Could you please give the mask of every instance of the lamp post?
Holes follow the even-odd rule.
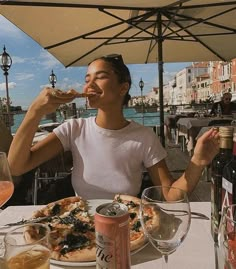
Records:
[[[143,98],[143,93],[144,83],[142,79],[142,77],[139,82],[139,86],[141,91],[141,95],[142,109],[142,123],[144,126],[144,113],[143,115],[144,111],[144,107]]]
[[[3,52],[0,56],[0,66],[3,71],[4,71],[4,75],[6,80],[6,100],[8,120],[8,127],[11,132],[11,119],[10,106],[10,102],[8,86],[8,71],[10,68],[12,64],[12,60],[10,56],[6,51],[5,45],[4,44]]]
[[[57,81],[57,77],[56,76],[53,72],[53,69],[49,77],[49,81],[51,84],[53,89],[54,87],[55,89],[55,85]]]
[[[55,85],[57,81],[57,78],[52,69],[50,76],[49,74],[49,81],[52,86],[52,88],[55,88]],[[57,117],[56,112],[53,112],[49,114],[48,113],[47,118],[51,119],[54,123],[55,122],[57,121]]]

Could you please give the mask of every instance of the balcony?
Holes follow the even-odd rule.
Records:
[[[231,77],[230,74],[224,74],[226,75],[219,76],[219,80],[222,82],[229,81]]]

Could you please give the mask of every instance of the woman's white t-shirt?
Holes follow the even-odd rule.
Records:
[[[136,196],[139,193],[142,181],[142,173],[144,169],[152,166],[167,156],[166,151],[162,146],[158,138],[151,128],[149,128],[132,121],[124,128],[117,130],[110,130],[99,127],[95,121],[95,116],[88,118],[82,118],[69,120],[53,130],[61,142],[65,151],[69,150],[72,152],[73,160],[72,184],[76,194],[88,199],[102,198],[111,199],[118,193],[123,193]]]

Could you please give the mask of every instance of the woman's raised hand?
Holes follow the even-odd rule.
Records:
[[[210,163],[218,152],[219,152],[219,134],[217,129],[211,128],[211,129],[204,133],[197,141],[197,143],[195,147],[194,152],[192,159],[193,160],[198,164],[204,166],[210,164]]]
[[[80,93],[73,89],[71,89],[67,91],[63,91],[59,89],[54,89],[49,87],[45,87],[31,105],[30,109],[36,110],[38,114],[42,116],[53,112],[61,105],[73,101],[73,99],[83,97],[88,97],[94,94],[90,93]]]

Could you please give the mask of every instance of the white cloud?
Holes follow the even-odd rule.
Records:
[[[15,64],[20,64],[24,63],[28,61],[27,58],[23,58],[16,56],[12,56],[12,63]]]
[[[74,89],[80,91],[82,90],[82,84],[78,82],[64,81],[63,79],[63,82],[57,83],[56,87],[57,87],[63,90]]]
[[[163,74],[164,85],[165,84],[169,82],[169,81],[173,80],[176,74],[176,72],[170,72],[166,71],[168,72],[165,71]]]
[[[55,67],[60,65],[59,61],[55,58],[49,53],[45,50],[41,49],[40,51],[39,60],[40,58],[39,63],[44,69],[50,69],[55,68]]]
[[[62,81],[64,82],[60,82],[55,85],[56,88],[63,90],[75,89],[75,90],[82,91],[82,84],[78,82],[71,83],[67,83],[67,81]],[[40,84],[40,89],[42,89],[46,87],[51,87],[51,85],[49,84],[42,84],[41,86]]]
[[[48,83],[49,84],[44,84],[40,85],[40,87],[38,88],[43,89],[46,87],[50,87],[52,86]]]
[[[23,37],[23,33],[18,28],[5,18],[1,15],[0,16],[0,36],[4,37],[4,39],[6,39],[10,37],[14,36],[14,39],[21,38]]]
[[[32,79],[36,76],[34,74],[26,73],[16,73],[15,78],[15,79],[19,81],[24,80],[34,80]]]
[[[15,88],[16,87],[16,83],[14,82],[9,82],[8,84],[8,88],[11,89]],[[4,83],[0,83],[0,91],[5,91],[6,89],[6,84]]]

